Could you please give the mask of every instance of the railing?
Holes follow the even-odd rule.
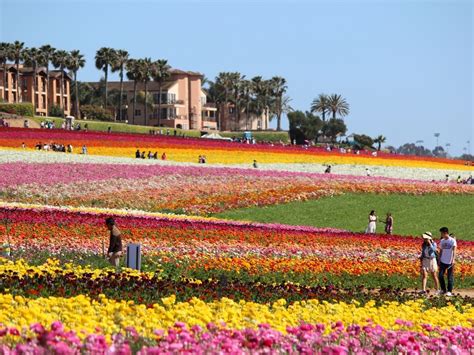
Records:
[[[207,103],[203,105],[203,107],[208,108],[216,108],[216,104],[214,103]]]

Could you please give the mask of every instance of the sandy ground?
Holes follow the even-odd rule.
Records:
[[[18,127],[22,128],[24,123],[24,120],[22,119],[7,119],[5,120],[9,123],[10,127]],[[40,128],[40,125],[36,122],[32,120],[28,119],[30,128]]]

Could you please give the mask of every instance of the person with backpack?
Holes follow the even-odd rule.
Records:
[[[452,293],[454,285],[454,273],[455,257],[457,245],[456,239],[449,235],[449,230],[447,227],[443,227],[439,230],[441,234],[439,264],[439,280],[442,292],[448,297],[452,296]],[[448,282],[446,287],[444,276],[445,273],[447,273],[447,278]]]
[[[439,290],[439,281],[437,276],[438,268],[436,256],[437,247],[436,242],[433,241],[431,232],[426,232],[422,234],[423,241],[421,249],[420,261],[422,282],[422,293],[426,293],[426,289],[428,274],[432,276],[435,284],[436,290]]]

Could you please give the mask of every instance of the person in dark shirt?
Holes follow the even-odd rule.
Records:
[[[122,254],[122,247],[121,232],[117,227],[114,219],[110,217],[105,220],[107,228],[110,232],[109,246],[107,251],[108,259],[111,264],[117,268],[119,267],[120,258]]]
[[[135,154],[135,156],[138,160],[141,156],[141,154],[139,149],[138,148]]]

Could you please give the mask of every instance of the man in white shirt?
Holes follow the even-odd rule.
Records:
[[[457,245],[456,240],[449,235],[449,231],[447,227],[443,227],[439,229],[441,234],[440,249],[440,257],[439,278],[441,289],[445,294],[447,296],[452,296],[452,293],[454,281],[454,274],[455,254]],[[447,289],[444,277],[444,272],[448,272],[447,273],[448,282]]]

